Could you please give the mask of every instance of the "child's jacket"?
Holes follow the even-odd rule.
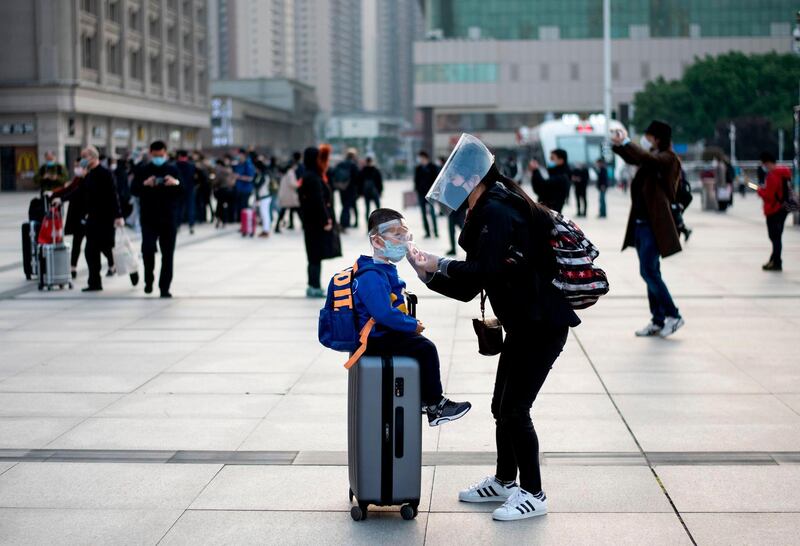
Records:
[[[371,317],[375,319],[376,325],[370,333],[370,337],[380,337],[388,330],[412,333],[416,331],[417,325],[417,320],[407,314],[407,310],[403,292],[407,284],[399,278],[396,266],[392,264],[375,262],[372,257],[362,255],[357,259],[358,269],[358,274],[353,283],[353,290],[355,306],[359,321],[359,331]]]

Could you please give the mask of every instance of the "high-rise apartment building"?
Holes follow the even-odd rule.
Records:
[[[3,190],[25,185],[45,151],[54,150],[61,160],[74,158],[82,146],[91,144],[108,154],[120,155],[148,145],[151,140],[163,139],[172,147],[195,147],[199,142],[199,130],[209,125],[207,50],[207,0],[4,0],[1,6],[0,33],[8,45],[0,54],[0,176]]]
[[[209,56],[212,79],[286,78],[295,79],[316,89],[321,111],[324,115],[362,111],[361,0],[209,0],[209,41],[211,50]]]
[[[209,21],[210,47],[209,62],[213,79],[239,79],[280,77],[293,78],[295,74],[294,5],[296,0],[209,0]]]
[[[375,112],[411,121],[413,117],[413,41],[423,36],[423,23],[419,0],[362,0],[362,49],[364,109],[370,112]]]
[[[496,148],[513,148],[519,127],[537,125],[547,114],[601,112],[603,107],[602,0],[425,0],[426,40],[415,43],[415,105],[422,110],[428,145],[440,153],[446,152],[462,130],[480,134]],[[624,122],[635,94],[648,81],[661,76],[667,79],[679,78],[696,57],[721,54],[733,50],[749,53],[790,51],[792,27],[798,2],[792,0],[750,1],[742,0],[611,0],[613,111]]]

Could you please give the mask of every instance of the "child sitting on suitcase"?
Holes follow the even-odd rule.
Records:
[[[406,255],[408,242],[411,238],[409,230],[401,214],[393,209],[379,208],[372,212],[368,220],[369,237],[374,256],[360,256],[357,262],[360,269],[365,269],[354,282],[353,291],[355,306],[359,319],[359,331],[372,316],[376,324],[369,336],[365,354],[376,356],[406,356],[416,359],[420,365],[421,399],[430,427],[458,419],[466,414],[471,408],[470,402],[455,402],[443,397],[438,353],[434,343],[420,334],[425,328],[421,322],[407,313],[404,295],[405,283],[399,277],[395,263],[401,261]]]

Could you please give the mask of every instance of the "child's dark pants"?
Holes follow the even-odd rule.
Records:
[[[381,336],[369,338],[365,354],[373,356],[404,356],[416,359],[420,365],[421,397],[423,404],[430,405],[436,404],[441,400],[443,392],[440,377],[440,369],[438,353],[434,343],[420,334],[394,331],[385,331]]]

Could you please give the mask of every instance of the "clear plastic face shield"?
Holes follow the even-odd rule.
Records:
[[[434,183],[426,196],[427,200],[433,204],[437,203],[441,205],[450,213],[458,209],[464,202],[472,191],[489,171],[494,161],[494,157],[483,143],[477,138],[469,134],[463,133],[460,139],[439,173]]]
[[[413,236],[404,219],[395,219],[378,225],[370,231],[369,236],[372,246],[377,254],[392,262],[399,262],[405,257],[408,249],[408,245],[413,241]]]

